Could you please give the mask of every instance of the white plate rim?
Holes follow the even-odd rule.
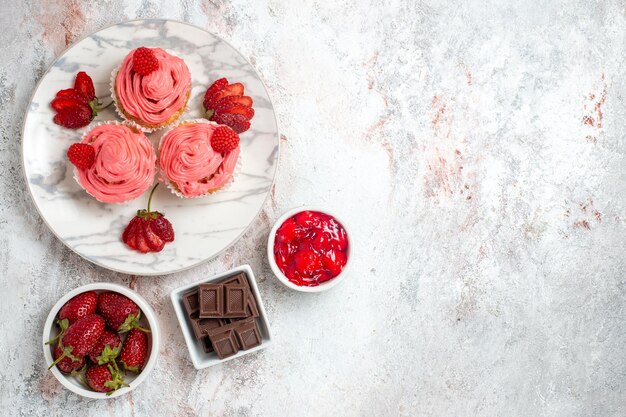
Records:
[[[136,19],[128,20],[109,25],[89,33],[72,43],[61,52],[48,67],[39,80],[31,93],[26,109],[20,135],[21,141],[20,151],[22,171],[28,192],[35,207],[41,219],[54,236],[73,252],[87,261],[107,270],[128,275],[149,276],[155,276],[168,275],[185,271],[203,264],[217,257],[237,243],[250,228],[265,206],[274,186],[277,173],[280,167],[281,143],[281,130],[272,99],[265,83],[258,71],[242,53],[229,42],[220,36],[205,29],[187,22],[171,19],[151,18],[153,19]],[[99,32],[121,24],[140,22],[171,22],[181,24],[205,31],[231,47],[252,69],[262,84],[272,109],[276,127],[277,143],[276,169],[274,171],[269,189],[259,209],[250,222],[232,242],[213,255],[188,266],[165,272],[161,271],[130,274],[126,271],[102,264],[94,259],[90,259],[72,248],[65,240],[60,237],[44,216],[33,193],[26,171],[26,164],[24,152],[24,134],[28,118],[27,114],[34,97],[41,84],[52,68],[64,54],[78,43]]]

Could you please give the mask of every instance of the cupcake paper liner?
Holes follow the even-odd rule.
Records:
[[[158,180],[164,183],[173,194],[182,199],[197,198],[201,198],[221,192],[229,189],[241,171],[242,167],[242,156],[241,151],[237,160],[235,168],[231,177],[226,184],[216,190],[208,192],[202,195],[196,196],[186,196],[179,191],[172,183],[161,168],[159,163],[161,142],[166,135],[171,131],[182,124],[201,123],[205,123],[212,124],[217,126],[218,124],[212,121],[206,119],[198,118],[196,119],[181,120],[174,124],[165,128],[159,140],[158,149],[157,149],[159,156],[157,159]]]
[[[94,129],[102,125],[122,125],[126,126],[140,130],[138,125],[129,121],[125,121],[121,122],[119,121],[114,120],[110,121],[105,121],[99,122],[90,127],[90,129],[84,133],[81,137],[79,142],[82,142],[89,133]],[[73,178],[83,190],[97,201],[106,204],[125,204],[126,202],[135,200],[141,196],[141,195],[134,199],[127,200],[120,202],[103,202],[99,200],[85,189],[85,188],[81,183],[78,176],[78,170],[75,166],[73,169]],[[155,174],[158,173],[158,165],[155,169]],[[154,185],[154,179],[152,184],[147,190]],[[158,163],[158,157],[157,160]]]

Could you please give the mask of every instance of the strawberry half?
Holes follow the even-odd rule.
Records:
[[[86,72],[82,71],[77,73],[75,80],[74,86],[74,90],[80,93],[84,96],[90,101],[94,100],[96,98],[94,85],[92,80],[89,75],[88,76]]]
[[[122,234],[122,241],[129,247],[142,253],[155,252],[159,252],[164,248],[165,244],[174,241],[174,231],[170,222],[159,211],[150,211],[152,197],[159,184],[157,184],[152,190],[149,197],[147,209],[138,210],[136,215],[129,223]]]
[[[214,82],[207,90],[204,97],[203,104],[206,117],[210,120],[229,126],[237,133],[242,133],[250,128],[250,121],[254,116],[254,111],[252,107],[253,101],[251,97],[244,95],[244,85],[239,83],[228,84],[227,78],[221,78]]]

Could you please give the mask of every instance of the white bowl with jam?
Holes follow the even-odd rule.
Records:
[[[333,212],[313,206],[303,206],[287,211],[278,219],[271,230],[268,238],[267,253],[270,266],[277,279],[286,286],[297,291],[306,292],[321,292],[334,287],[345,280],[351,261],[351,235],[348,231],[346,223]]]

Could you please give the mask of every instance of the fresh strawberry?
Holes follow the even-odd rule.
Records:
[[[235,149],[239,144],[239,137],[230,127],[226,126],[219,126],[214,130],[210,140],[212,148],[217,152],[225,154]]]
[[[246,131],[250,128],[250,121],[240,114],[236,114],[224,113],[217,112],[209,119],[217,123],[225,125],[230,127],[237,133],[242,133]]]
[[[147,209],[138,210],[136,215],[129,223],[123,232],[122,237],[122,241],[131,248],[143,253],[154,252],[160,252],[164,247],[166,243],[174,241],[174,231],[170,222],[158,211],[150,211],[151,201],[155,190],[158,186],[158,183],[152,190],[149,197]]]
[[[126,332],[134,328],[140,328],[137,323],[141,315],[141,311],[137,305],[129,298],[121,294],[114,292],[104,292],[99,295],[98,300],[98,311],[104,318],[108,327],[112,330],[119,333]]]
[[[137,73],[144,76],[148,75],[154,71],[158,69],[158,60],[155,55],[152,49],[144,47],[140,47],[135,50],[132,57],[133,61],[132,69]]]
[[[68,374],[78,371],[85,366],[85,358],[81,357],[78,361],[74,361],[68,356],[63,356],[56,364],[61,372]],[[54,357],[55,361],[59,359],[63,355],[64,349],[58,344],[54,352]]]
[[[69,128],[75,129],[86,126],[90,123],[99,111],[107,107],[112,103],[112,101],[106,106],[102,106],[100,100],[96,97],[93,83],[90,77],[86,73],[81,71],[76,76],[73,88],[58,91],[50,106],[57,112],[53,119],[56,124]]]
[[[49,367],[51,368],[66,357],[68,357],[74,362],[81,361],[93,348],[104,331],[105,325],[104,319],[96,313],[82,318],[71,324],[60,339],[59,346],[62,350],[61,355],[56,358],[54,363]]]
[[[100,337],[94,348],[90,351],[88,356],[93,363],[101,365],[112,361],[118,356],[121,346],[121,339],[119,335],[108,330],[105,330]]]
[[[148,356],[148,342],[147,335],[143,332],[137,329],[132,329],[123,344],[119,357],[119,361],[123,366],[125,370],[137,373],[141,371]]]
[[[96,313],[98,295],[93,291],[88,291],[77,295],[65,303],[61,308],[58,315],[59,320],[67,319],[70,325],[82,318],[95,313]]]
[[[76,106],[64,108],[55,115],[53,119],[54,123],[67,128],[76,129],[86,126],[90,123],[93,117],[92,111],[87,106],[81,105],[80,106]]]
[[[69,148],[67,154],[68,158],[72,164],[76,166],[79,170],[86,170],[90,168],[93,164],[95,160],[95,149],[91,145],[84,143],[73,143]]]
[[[128,386],[124,381],[122,375],[116,365],[114,364],[106,364],[89,367],[86,371],[84,378],[87,385],[97,392],[106,392],[109,396],[118,389],[124,386]]]
[[[218,91],[219,91],[228,86],[228,80],[225,78],[221,78],[217,80],[207,89],[203,101],[206,110],[208,107],[207,105],[212,96]]]

